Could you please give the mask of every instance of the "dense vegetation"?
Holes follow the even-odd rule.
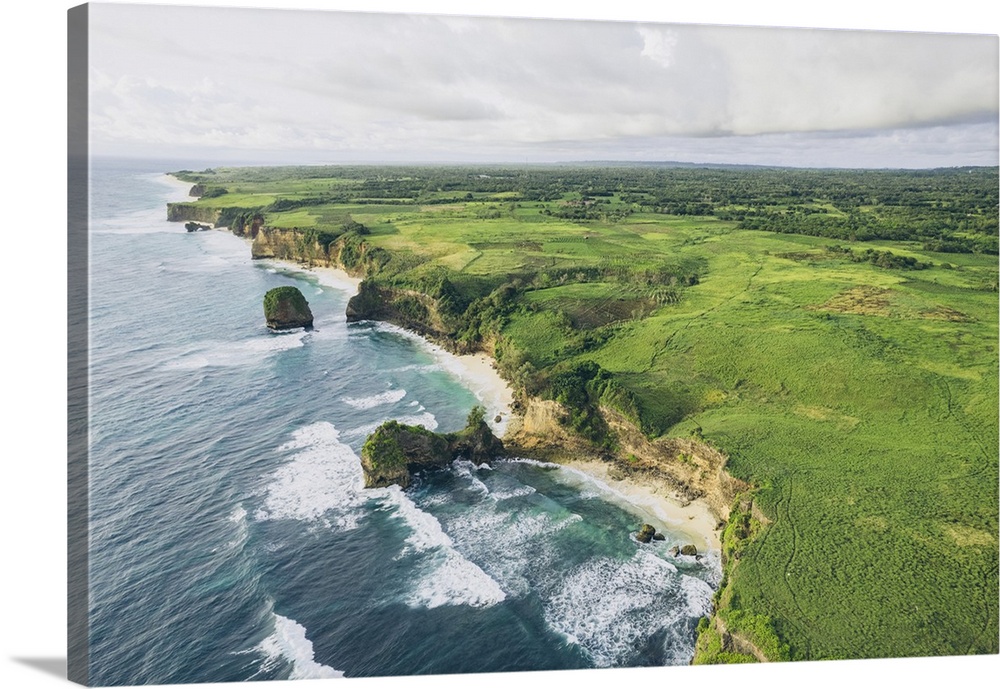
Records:
[[[914,171],[798,170],[648,166],[536,167],[340,167],[216,169],[182,174],[204,194],[193,206],[219,209],[235,218],[262,214],[268,227],[296,228],[315,237],[336,261],[380,289],[399,291],[398,310],[431,323],[459,349],[487,349],[520,394],[559,400],[570,409],[565,422],[605,453],[617,448],[600,409],[615,408],[650,437],[699,435],[729,454],[729,472],[756,487],[753,512],[736,505],[723,538],[730,561],[716,619],[772,660],[998,652],[998,431],[997,168]],[[702,650],[714,661],[745,661],[753,656],[722,648],[716,622],[703,628]]]
[[[270,317],[277,312],[280,304],[284,301],[288,303],[295,309],[299,311],[304,311],[308,310],[308,304],[304,297],[298,288],[291,286],[281,286],[270,290],[265,294],[263,302],[264,309],[266,317]]]

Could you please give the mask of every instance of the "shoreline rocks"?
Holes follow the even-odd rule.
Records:
[[[643,524],[641,528],[635,535],[636,540],[642,543],[649,543],[652,541],[661,541],[665,540],[664,534],[657,532],[653,526],[649,524]]]

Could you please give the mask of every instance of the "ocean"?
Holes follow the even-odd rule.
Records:
[[[434,347],[389,325],[345,322],[349,289],[292,266],[251,260],[248,242],[224,231],[186,232],[182,223],[166,222],[166,202],[186,197],[163,173],[186,165],[177,162],[94,159],[91,174],[90,680],[95,685],[115,685],[455,673],[686,664],[692,657],[697,621],[708,612],[721,572],[716,558],[670,557],[668,550],[688,537],[667,531],[665,541],[642,546],[629,536],[650,516],[608,486],[576,470],[517,457],[482,466],[458,459],[449,468],[421,473],[409,488],[363,489],[358,453],[368,433],[390,418],[444,432],[460,429],[477,398]],[[262,297],[269,288],[296,285],[308,299],[315,318],[315,330],[272,333],[263,324]]]

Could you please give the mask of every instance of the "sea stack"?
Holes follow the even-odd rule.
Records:
[[[313,317],[307,301],[298,288],[291,286],[285,286],[268,290],[263,299],[264,311],[267,327],[273,330],[283,330],[301,327],[311,328],[313,324]]]

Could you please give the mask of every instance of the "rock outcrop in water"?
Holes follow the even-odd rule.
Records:
[[[268,327],[275,330],[296,328],[300,327],[311,328],[313,324],[313,315],[306,300],[298,288],[291,286],[284,286],[269,290],[266,294],[263,301],[266,323]]]
[[[656,532],[655,527],[649,524],[643,524],[639,532],[635,534],[635,539],[641,543],[648,543],[652,541],[660,541],[665,540],[665,536],[662,533]]]
[[[365,481],[365,487],[383,487],[396,484],[406,488],[410,481],[410,472],[426,468],[443,467],[460,458],[477,463],[487,463],[504,453],[504,447],[501,441],[495,437],[483,418],[484,410],[477,406],[470,414],[466,428],[456,433],[440,434],[428,430],[422,426],[410,426],[391,420],[381,425],[368,437],[361,451],[361,460]]]

